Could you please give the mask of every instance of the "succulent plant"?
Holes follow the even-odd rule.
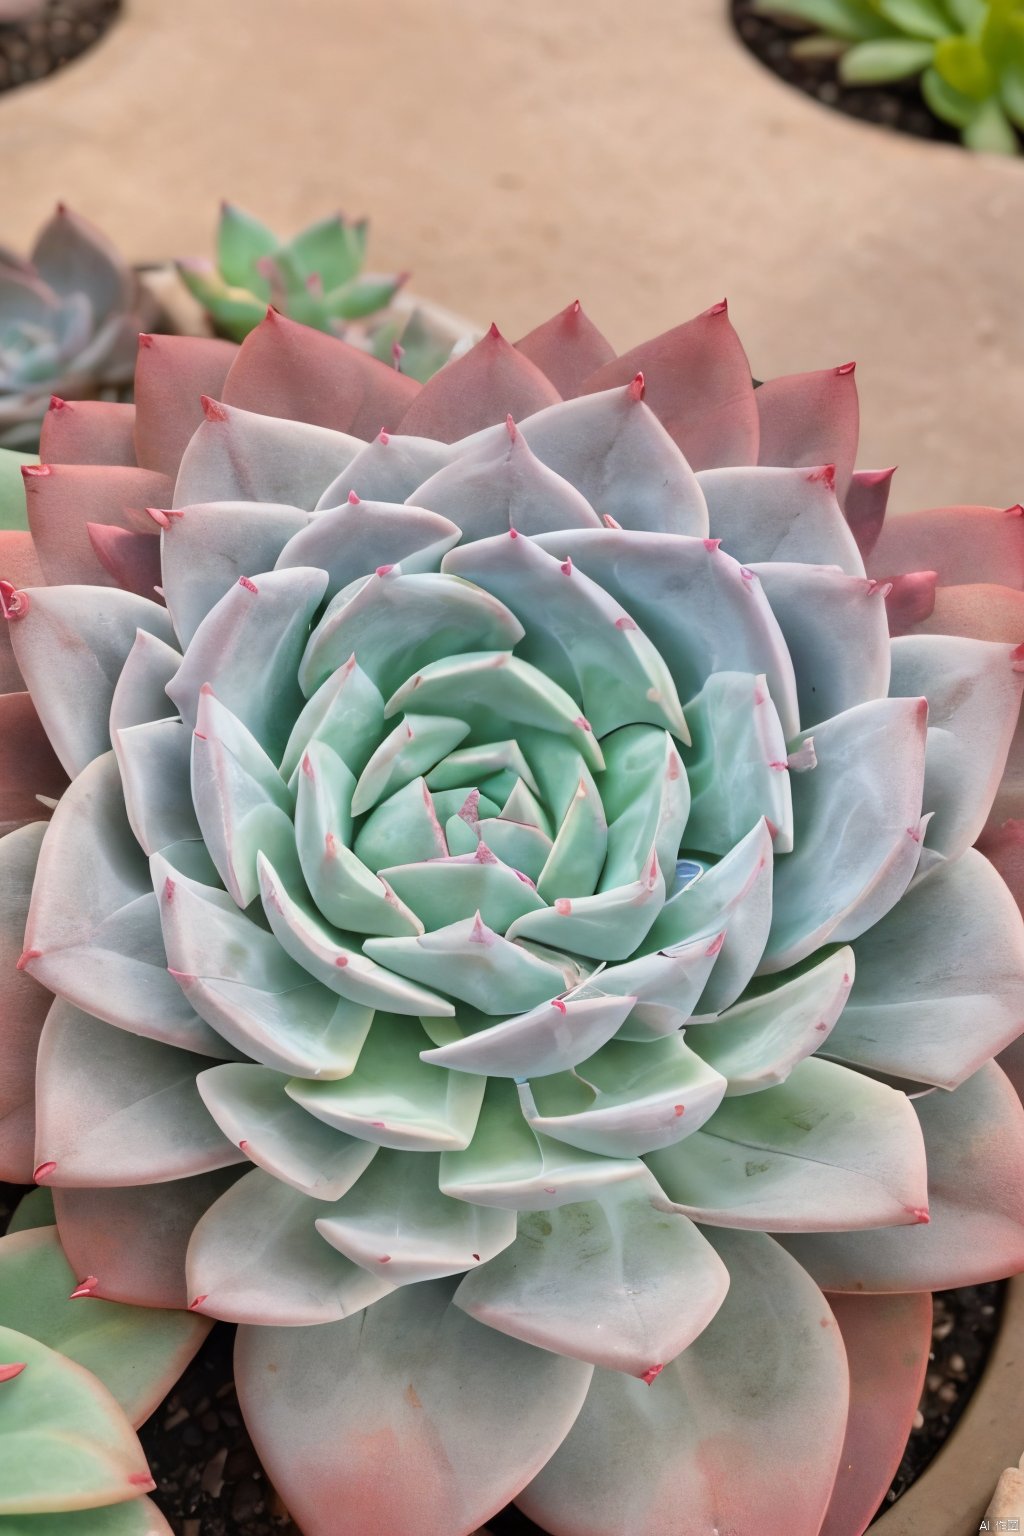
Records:
[[[306,1536],[377,1536],[465,1536],[511,1498],[553,1536],[861,1535],[900,1457],[927,1364],[931,1291],[1024,1268],[1024,1108],[995,1058],[1022,1029],[1024,927],[1011,892],[973,844],[991,815],[1019,714],[1024,561],[1021,519],[980,507],[885,518],[890,474],[856,472],[858,401],[852,365],[754,385],[724,304],[619,358],[575,304],[512,346],[495,330],[423,387],[345,344],[272,313],[231,356],[212,342],[155,336],[140,349],[134,408],[86,404],[53,412],[24,483],[43,584],[3,587],[15,662],[70,783],[47,828],[35,822],[0,843],[9,974],[0,1172],[49,1186],[68,1263],[96,1297],[238,1321],[236,1381],[256,1447]],[[11,770],[40,789],[35,757]]]
[[[403,372],[421,381],[447,361],[451,348],[438,343],[415,310],[400,315],[389,308],[408,274],[385,276],[363,273],[368,229],[367,220],[351,222],[338,213],[319,220],[285,243],[260,220],[229,202],[223,202],[218,228],[216,261],[196,259],[178,261],[178,270],[189,291],[202,304],[219,335],[240,342],[263,320],[269,304],[292,319],[359,344],[387,363],[398,362]],[[360,323],[372,318],[376,322],[368,329]]]
[[[40,424],[52,396],[77,400],[115,392],[131,382],[138,335],[155,319],[154,306],[142,290],[138,278],[99,231],[61,204],[40,233],[28,261],[0,248],[0,447],[32,449],[38,441]]]
[[[1024,130],[1024,0],[754,0],[757,13],[804,23],[815,30],[794,45],[794,50],[809,56],[838,56],[838,74],[846,85],[874,85],[918,78],[924,99],[934,115],[960,130],[964,143],[971,149],[1016,155],[1022,146],[1017,130]]]

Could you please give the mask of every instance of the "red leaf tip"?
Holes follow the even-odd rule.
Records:
[[[188,1305],[188,1311],[197,1311],[208,1299],[208,1293],[203,1293],[195,1297]]]
[[[203,412],[207,421],[217,423],[228,421],[228,411],[218,402],[211,397],[204,394],[199,397]]]
[[[67,401],[56,395],[51,395],[49,407],[50,411],[57,412],[67,408]]]
[[[818,483],[824,484],[828,490],[834,491],[836,483],[836,466],[832,464],[826,464],[810,472],[807,477],[808,482],[813,484]]]
[[[79,1282],[69,1294],[69,1299],[76,1299],[92,1295],[99,1283],[98,1278],[93,1275],[88,1275],[85,1279]]]
[[[505,422],[506,428],[510,441],[514,443],[517,439],[518,434],[516,425],[511,414],[507,414]]]
[[[1005,515],[1012,516],[1020,516],[1024,515],[1024,506],[1019,503],[1005,508]]]
[[[496,323],[492,321],[487,334],[490,339],[495,340],[503,340],[502,335]]]
[[[661,1374],[664,1369],[664,1364],[660,1363],[649,1368],[644,1372],[640,1374],[639,1379],[649,1386],[653,1384],[654,1380]]]
[[[147,1491],[154,1491],[157,1485],[152,1477],[149,1473],[138,1473],[129,1475],[128,1481],[131,1486],[137,1488]]]
[[[837,376],[842,377],[853,375],[856,368],[856,362],[852,361],[842,365],[838,366],[835,371]]]
[[[16,962],[16,969],[19,971],[24,971],[34,959],[41,957],[42,951],[35,948],[28,948],[23,951]]]
[[[30,464],[21,466],[21,473],[24,480],[30,479],[43,478],[50,476],[53,471],[51,465],[41,464]]]
[[[642,371],[638,371],[627,387],[627,394],[629,399],[635,402],[639,402],[644,399],[645,389],[645,378]]]
[[[51,1176],[57,1170],[57,1162],[50,1160],[40,1163],[35,1169],[33,1173],[33,1181],[38,1184],[43,1182]]]
[[[0,579],[0,611],[4,619],[10,622],[24,618],[29,610],[30,600],[27,593],[15,588],[13,584],[6,580]]]
[[[916,1224],[930,1224],[930,1214],[928,1209],[924,1207],[919,1208],[915,1207],[906,1207],[907,1213],[914,1217]]]
[[[152,347],[154,343],[154,337],[148,333],[139,333],[137,338],[139,349],[148,349]]]
[[[708,316],[714,317],[728,313],[728,299],[724,299],[711,306],[707,312]]]
[[[360,505],[360,499],[355,490],[350,490],[347,499],[348,504],[353,505]]]
[[[26,1369],[26,1362],[10,1362],[0,1364],[0,1383],[14,1379]]]

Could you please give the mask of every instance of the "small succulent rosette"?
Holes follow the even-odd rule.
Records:
[[[176,263],[181,280],[203,308],[216,334],[240,342],[263,320],[269,306],[303,324],[342,337],[422,382],[447,361],[453,348],[450,336],[438,334],[427,314],[412,305],[398,307],[393,304],[408,274],[378,275],[364,272],[368,227],[367,220],[350,221],[340,214],[330,215],[308,226],[289,241],[282,241],[267,225],[231,203],[223,202],[217,231],[216,260],[190,259]]]
[[[145,293],[135,273],[99,231],[61,204],[41,231],[28,260],[0,249],[0,447],[33,450],[38,442],[41,422],[53,396],[70,400],[117,395],[131,385],[138,334],[155,321],[155,305]]]
[[[139,351],[134,405],[73,404],[48,415],[4,594],[10,652],[8,813],[28,822],[0,844],[8,952],[0,1171],[51,1187],[62,1244],[95,1296],[239,1322],[236,1374],[245,1416],[270,1475],[306,1536],[394,1536],[466,1536],[512,1498],[552,1536],[861,1536],[905,1445],[928,1359],[931,1290],[1001,1277],[1024,1268],[1024,1108],[998,1061],[1024,1022],[1024,926],[1012,893],[974,844],[983,830],[1005,851],[1020,789],[1005,769],[1020,713],[1024,538],[1020,516],[982,507],[885,518],[890,474],[855,471],[859,405],[852,365],[754,384],[724,304],[620,357],[574,305],[511,346],[495,329],[424,386],[336,339],[271,313],[241,345],[155,335]]]

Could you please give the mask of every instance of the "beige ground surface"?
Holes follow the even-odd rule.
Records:
[[[626,346],[727,295],[756,372],[774,373],[858,359],[864,412],[863,466],[900,462],[899,503],[973,500],[1007,504],[1024,496],[1024,163],[984,159],[896,137],[831,114],[774,81],[732,40],[723,0],[215,0],[126,0],[127,19],[101,48],[57,78],[0,98],[0,240],[24,243],[59,196],[94,218],[137,259],[209,250],[217,200],[225,193],[286,230],[336,205],[373,216],[372,265],[412,267],[418,290],[514,336],[577,295],[615,342]]]

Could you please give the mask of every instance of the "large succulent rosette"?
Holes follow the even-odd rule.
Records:
[[[1024,1110],[995,1058],[1021,1031],[1024,932],[1011,892],[974,844],[991,811],[1018,716],[1022,679],[1013,637],[902,633],[924,619],[950,542],[899,563],[900,518],[870,578],[862,557],[880,531],[889,477],[853,472],[858,410],[851,367],[773,381],[757,389],[723,305],[618,359],[575,305],[512,347],[495,331],[423,388],[339,342],[272,315],[240,348],[157,336],[140,351],[135,408],[84,405],[52,416],[27,504],[45,585],[4,590],[14,657],[69,783],[52,816],[3,842],[9,974],[3,1166],[52,1187],[65,1252],[92,1294],[238,1321],[238,1387],[257,1447],[306,1536],[465,1536],[511,1498],[555,1536],[860,1536],[905,1442],[927,1360],[931,1289],[1007,1275],[1024,1266]],[[25,1081],[39,1038],[35,1137]]]
[[[28,260],[0,247],[0,447],[33,450],[39,440],[40,424],[52,397],[76,399],[115,394],[131,383],[138,333],[155,320],[156,306],[140,285],[139,279],[101,232],[60,204],[38,235]]]

